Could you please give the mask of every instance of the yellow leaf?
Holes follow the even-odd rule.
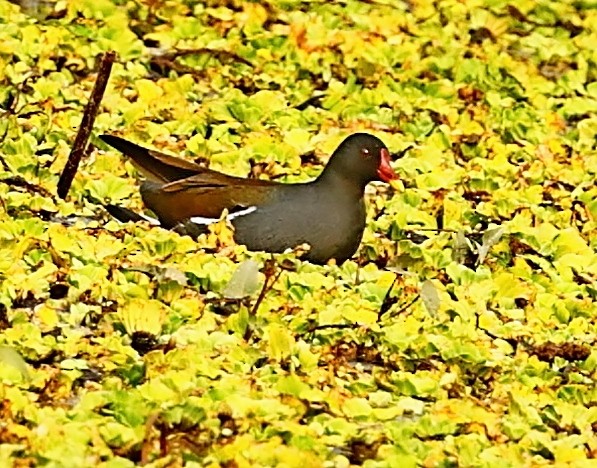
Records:
[[[571,253],[576,254],[592,256],[593,252],[591,248],[590,249],[585,241],[575,228],[568,228],[561,231],[554,241],[555,253],[555,257],[558,258],[565,254]]]
[[[290,356],[293,347],[295,343],[294,337],[293,337],[288,329],[279,324],[272,324],[267,327],[268,345],[268,355],[274,359],[280,360]]]
[[[363,398],[352,398],[345,401],[342,409],[344,413],[349,417],[367,417],[371,414],[373,410],[367,399]]]
[[[133,299],[123,306],[116,314],[117,318],[121,320],[127,332],[131,334],[137,331],[141,331],[150,333],[154,335],[159,335],[166,318],[167,311],[164,305],[157,301],[153,300]]]
[[[163,90],[154,82],[150,80],[144,79],[140,79],[135,83],[139,97],[139,101],[144,103],[149,104],[153,103],[157,101],[161,98],[163,94]]]
[[[52,328],[58,325],[59,317],[55,309],[51,307],[47,303],[42,305],[36,309],[35,313],[37,317],[40,321],[44,328]]]

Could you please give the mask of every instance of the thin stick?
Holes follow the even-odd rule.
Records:
[[[96,81],[90,98],[84,112],[82,120],[67,162],[58,182],[57,191],[59,197],[65,199],[72,184],[82,157],[85,152],[90,134],[104,93],[106,88],[116,54],[113,50],[104,54],[101,60]]]
[[[377,322],[381,321],[381,318],[391,307],[398,300],[393,300],[389,297],[398,279],[398,274],[395,274],[394,278],[384,297],[378,313]]]
[[[38,193],[43,196],[49,198],[53,198],[52,194],[44,188],[35,184],[29,182],[21,176],[14,176],[0,179],[0,183],[8,185],[12,187],[21,187],[25,189],[31,193]]]
[[[409,302],[403,306],[397,311],[390,314],[388,317],[393,317],[399,315],[403,312],[405,311],[418,301],[420,299],[420,295],[417,294],[414,298],[414,299]]]
[[[266,276],[264,284],[258,297],[250,312],[250,316],[255,316],[259,307],[266,295],[273,287],[283,272],[283,269],[277,268],[277,264],[273,255],[271,259],[266,261],[265,268],[265,274]],[[253,331],[253,327],[249,324],[243,338],[247,341],[252,337]]]

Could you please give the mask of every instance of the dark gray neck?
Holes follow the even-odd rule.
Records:
[[[354,178],[343,175],[337,171],[324,170],[314,182],[314,184],[323,188],[324,186],[328,190],[344,193],[346,197],[356,196],[362,199],[367,183],[366,181],[355,180]]]

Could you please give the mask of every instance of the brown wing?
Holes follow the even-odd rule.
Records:
[[[162,223],[171,227],[186,219],[196,216],[211,218],[219,218],[224,208],[230,211],[236,208],[263,205],[277,192],[272,188],[284,186],[286,184],[254,179],[246,179],[230,176],[213,171],[162,185],[158,183],[147,182],[142,185],[141,192],[144,202],[159,218]]]
[[[147,150],[148,159],[143,161],[143,165],[135,159],[132,158],[135,165],[145,177],[165,182],[170,182],[187,178],[198,174],[214,172],[193,162],[165,154],[155,150]]]
[[[131,158],[132,162],[147,179],[141,186],[141,194],[145,203],[158,217],[165,226],[172,227],[183,221],[195,216],[214,218],[219,218],[224,209],[231,210],[237,207],[259,206],[266,202],[275,192],[272,188],[285,185],[275,182],[235,177],[202,167],[192,162],[142,147],[121,138],[110,135],[100,135],[101,139]]]

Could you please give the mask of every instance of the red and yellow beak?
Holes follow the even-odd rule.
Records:
[[[377,174],[382,181],[389,183],[394,180],[398,180],[399,176],[395,173],[390,164],[391,160],[389,151],[385,148],[381,148],[381,160],[377,170]]]

